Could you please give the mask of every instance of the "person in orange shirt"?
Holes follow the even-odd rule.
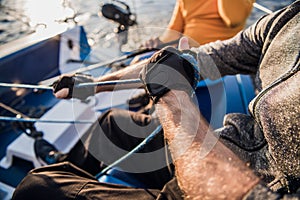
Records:
[[[218,40],[224,40],[232,37],[244,28],[247,18],[250,14],[255,0],[177,0],[173,13],[173,15],[169,23],[168,28],[161,36],[147,40],[143,46],[147,48],[154,48],[164,43],[176,40],[183,36],[183,35],[189,37],[190,45],[193,46],[197,46]]]

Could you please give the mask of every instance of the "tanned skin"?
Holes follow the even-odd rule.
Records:
[[[115,80],[135,79],[139,77],[139,74],[142,69],[145,65],[147,61],[148,60],[146,60],[127,67],[123,69],[110,74],[105,75],[98,78],[94,78],[94,82],[112,81]],[[67,97],[69,92],[69,88],[64,88],[55,93],[54,94],[56,98],[63,99]],[[111,85],[112,86],[99,86],[95,87],[95,93],[107,91],[113,91],[116,87]],[[118,90],[123,89],[139,88],[143,87],[142,83],[136,83],[138,84],[134,84],[119,86],[117,88]],[[66,76],[68,75],[64,75],[62,76]]]
[[[172,90],[160,98],[156,106],[158,115],[164,130],[165,138],[168,142],[169,147],[175,166],[176,174],[180,188],[184,191],[186,199],[240,199],[252,188],[259,182],[259,178],[255,176],[251,170],[230,150],[215,138],[212,133],[207,122],[202,116],[198,109],[187,94],[183,91]],[[137,78],[140,71],[145,64],[145,62],[124,69],[115,73],[107,75],[95,80],[96,81],[101,81],[118,80],[124,78]],[[179,44],[179,49],[188,49],[189,47],[187,38],[182,38]],[[62,89],[55,94],[56,97],[63,98],[68,95],[68,89]],[[110,86],[108,87],[99,87],[95,88],[96,92],[107,91],[112,91],[114,87]]]
[[[215,137],[212,133],[206,121],[199,112],[198,109],[185,92],[181,91],[171,90],[159,100],[156,106],[157,112],[164,131],[164,136],[168,143],[171,154],[174,161],[177,179],[180,187],[184,192],[186,199],[242,199],[245,194],[259,182],[259,178],[229,149],[220,142]]]

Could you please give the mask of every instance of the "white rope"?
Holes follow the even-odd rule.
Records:
[[[268,14],[274,13],[273,12],[273,11],[257,3],[253,3],[253,6],[258,9]]]
[[[6,121],[23,122],[30,122],[35,123],[33,122],[46,123],[66,123],[77,124],[75,123],[84,124],[91,124],[95,122],[88,120],[46,120],[34,118],[22,118],[12,117],[0,116],[0,121]]]
[[[33,89],[51,90],[54,88],[52,86],[36,85],[24,84],[8,83],[0,83],[0,87],[5,87],[18,88]]]
[[[108,81],[98,82],[82,83],[74,86],[77,88],[89,86],[99,86],[116,85],[121,85],[132,84],[141,83],[141,80],[139,79],[127,79],[123,80]]]

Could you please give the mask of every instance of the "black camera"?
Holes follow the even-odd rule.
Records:
[[[127,28],[136,24],[137,24],[136,19],[136,15],[132,13],[131,12],[129,7],[126,3],[119,1],[114,1],[114,3],[108,3],[103,5],[101,11],[101,12],[104,17],[119,23],[120,26],[124,26]]]

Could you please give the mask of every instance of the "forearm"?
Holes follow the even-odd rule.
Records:
[[[109,81],[118,80],[135,79],[139,77],[139,74],[141,70],[144,66],[147,61],[148,60],[146,60],[127,67],[118,71],[102,76],[94,80],[97,82]],[[116,86],[110,85],[112,86],[97,86],[96,91],[96,93],[106,91],[111,91],[117,88],[118,89],[124,89],[139,88],[144,86],[140,83],[138,83],[136,84],[125,85],[114,87]]]
[[[172,90],[160,99],[157,105],[157,111],[164,130],[165,138],[167,139],[173,160],[174,160],[177,178],[181,189],[185,192],[187,199],[202,199],[207,198],[215,199],[227,197],[227,198],[238,199],[242,198],[253,186],[257,184],[259,180],[234,154],[214,137],[209,129],[209,127],[204,118],[199,113],[197,108],[192,102],[189,97],[185,92]]]
[[[255,0],[218,0],[218,11],[221,17],[225,23],[228,27],[235,27],[245,23],[247,18],[251,12]]]
[[[161,42],[166,43],[177,40],[181,37],[182,37],[182,34],[179,32],[171,29],[167,29],[159,38]]]

